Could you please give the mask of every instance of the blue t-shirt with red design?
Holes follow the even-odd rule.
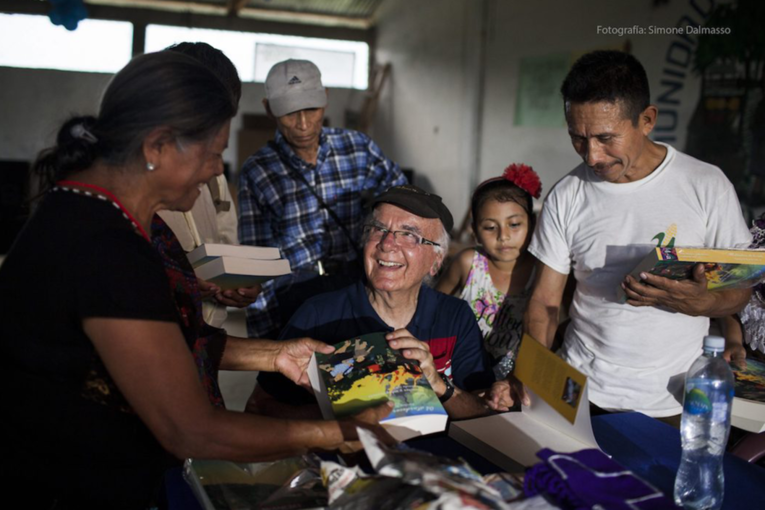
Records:
[[[489,387],[494,379],[482,343],[482,337],[474,316],[466,302],[422,285],[415,314],[406,329],[416,338],[429,344],[437,370],[449,376],[457,387],[469,391]],[[348,287],[309,299],[298,309],[280,335],[281,339],[310,337],[332,345],[354,337],[370,333],[394,331],[379,316],[371,305],[363,282],[360,281]],[[258,383],[267,393],[281,401],[292,403],[311,403],[313,397],[280,374],[262,372],[258,378]]]

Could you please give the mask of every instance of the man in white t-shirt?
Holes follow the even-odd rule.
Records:
[[[615,51],[596,51],[578,59],[562,85],[566,119],[573,146],[584,162],[558,182],[546,198],[529,251],[540,261],[537,280],[525,317],[526,332],[551,347],[558,320],[558,314],[568,274],[572,269],[577,285],[561,352],[564,359],[587,375],[590,403],[607,411],[634,410],[675,423],[682,410],[682,391],[685,372],[701,352],[703,336],[708,333],[709,317],[727,316],[740,310],[749,299],[750,290],[707,291],[702,264],[696,266],[692,280],[676,281],[652,275],[641,275],[641,281],[626,276],[654,246],[747,247],[751,239],[734,189],[721,170],[648,138],[657,120],[658,109],[649,103],[648,79],[642,65],[631,55]],[[616,294],[620,285],[628,298],[625,303]]]

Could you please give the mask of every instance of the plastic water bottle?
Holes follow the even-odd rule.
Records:
[[[722,505],[724,489],[724,478],[722,462],[730,428],[731,409],[734,390],[734,380],[731,370],[722,356],[726,340],[718,336],[707,336],[704,340],[704,352],[692,365],[687,373],[685,381],[685,392],[681,425],[682,456],[674,487],[674,502],[688,509],[719,509]]]

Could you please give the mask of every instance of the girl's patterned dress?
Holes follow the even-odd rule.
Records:
[[[489,260],[480,250],[476,248],[468,276],[460,298],[467,301],[474,313],[484,339],[484,346],[491,357],[495,376],[499,381],[512,371],[523,330],[523,318],[530,295],[534,276],[533,272],[521,294],[507,296],[495,287],[489,275]]]

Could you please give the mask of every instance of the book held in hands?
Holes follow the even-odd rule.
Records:
[[[219,257],[195,269],[195,274],[201,279],[214,284],[224,290],[243,288],[247,288],[279,276],[291,273],[288,259],[268,260],[243,259],[232,257]]]
[[[707,287],[710,291],[752,287],[765,276],[765,250],[680,247],[656,247],[649,252],[633,270],[629,275],[640,281],[640,273],[644,272],[675,280],[691,279],[693,269],[697,263],[704,263],[707,282]],[[623,290],[620,285],[617,289],[618,298],[622,301],[627,301]]]
[[[745,367],[731,366],[735,379],[735,392],[731,414],[731,422],[733,426],[755,433],[765,432],[765,363],[758,360],[747,358]]]
[[[244,245],[218,244],[216,243],[206,243],[199,246],[187,254],[187,258],[194,268],[198,267],[219,257],[231,257],[247,259],[266,260],[277,260],[281,258],[279,249],[275,247],[263,247]]]
[[[551,351],[528,335],[524,335],[519,350],[514,374],[524,385],[531,400],[530,406],[522,406],[521,412],[511,412],[450,423],[449,436],[509,472],[518,472],[539,462],[536,453],[543,448],[548,448],[560,453],[567,453],[589,448],[598,448],[591,425],[587,392],[587,377]]]
[[[225,290],[247,288],[279,276],[290,274],[291,270],[289,261],[280,257],[279,249],[272,247],[260,247],[206,243],[191,251],[187,256],[195,271],[196,276]]]
[[[395,439],[402,441],[421,435],[444,431],[448,420],[447,414],[416,360],[406,359],[399,351],[389,347],[383,332],[364,335],[335,344],[335,351],[330,354],[314,353],[309,366],[309,377],[324,419],[339,419],[357,414],[365,409],[391,401],[395,404],[391,413],[380,422]]]

